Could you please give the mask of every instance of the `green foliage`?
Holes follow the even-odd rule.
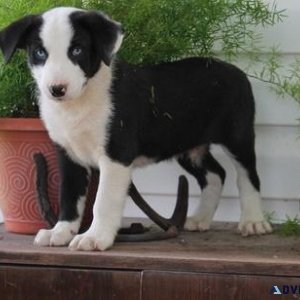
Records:
[[[4,27],[13,21],[27,14],[41,12],[55,6],[75,6],[90,9],[98,9],[104,11],[113,18],[123,23],[126,34],[124,42],[119,55],[129,62],[139,64],[157,63],[161,61],[170,61],[189,56],[213,56],[224,52],[227,59],[234,59],[238,52],[245,51],[249,45],[256,45],[260,38],[255,32],[256,25],[271,26],[282,20],[283,12],[278,11],[275,4],[267,4],[262,0],[148,0],[84,0],[80,1],[64,0],[51,1],[47,0],[37,0],[33,1],[21,0],[0,0],[0,28]],[[30,116],[35,113],[33,85],[26,68],[26,64],[23,60],[23,55],[17,55],[10,65],[5,65],[0,57],[0,116]]]
[[[274,233],[279,235],[280,236],[288,237],[293,236],[300,236],[300,218],[297,216],[293,218],[292,218],[288,216],[287,215],[285,220],[281,220],[277,218],[274,211],[270,212],[268,212],[264,211],[264,216],[265,220],[272,224],[277,223],[281,223],[279,224],[274,225]]]
[[[275,216],[275,212],[273,211],[271,212],[265,211],[263,212],[264,218],[265,220],[270,223],[274,223],[275,219],[276,221]]]
[[[75,0],[0,0],[0,28],[4,27],[8,25],[13,21],[26,15],[40,13],[48,9],[58,6],[70,6],[81,7],[83,1]]]
[[[288,215],[287,218],[287,220],[283,223],[280,226],[277,232],[279,235],[284,236],[300,236],[300,220],[298,217],[292,218],[291,219]]]
[[[24,53],[17,53],[12,60],[10,64],[5,64],[1,59],[0,64],[0,80],[1,84],[0,93],[0,116],[18,117],[24,115],[27,117],[33,117],[37,115],[37,108],[35,98],[34,86],[33,81],[30,76],[28,70],[26,57]]]
[[[295,56],[291,63],[288,64],[288,65],[281,62],[282,58],[282,54],[277,47],[273,47],[269,53],[263,56],[258,52],[248,55],[250,63],[248,64],[252,67],[247,67],[247,72],[249,77],[253,77],[261,81],[268,83],[273,91],[278,95],[284,98],[287,95],[291,96],[292,98],[300,104],[300,57]],[[260,71],[256,71],[253,69],[257,68],[257,65],[261,65]]]
[[[134,63],[156,63],[162,61],[169,61],[188,56],[214,56],[216,50],[224,52],[227,58],[237,55],[251,41],[259,39],[255,32],[256,25],[271,26],[280,21],[283,16],[282,11],[278,11],[275,4],[267,4],[260,0],[174,0],[116,0],[112,1],[94,0],[83,0],[83,6],[86,8],[103,10],[115,19],[124,24],[126,35],[125,42],[120,54],[125,60]]]

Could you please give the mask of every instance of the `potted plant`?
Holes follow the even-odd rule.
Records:
[[[13,232],[32,234],[47,226],[40,213],[36,197],[36,169],[33,157],[35,153],[42,153],[47,160],[48,170],[48,188],[51,204],[56,214],[58,213],[58,187],[59,177],[54,146],[51,141],[42,122],[39,118],[35,87],[28,70],[25,53],[17,53],[9,64],[5,64],[1,55],[0,62],[0,80],[1,84],[0,95],[0,159],[1,163],[0,178],[0,202],[6,229]],[[79,5],[74,1],[18,1],[0,1],[0,28],[4,27],[14,20],[30,12],[37,13],[57,5]]]
[[[17,18],[29,13],[37,13],[59,5],[81,7],[87,9],[97,9],[105,12],[115,19],[123,23],[126,33],[125,41],[119,54],[122,59],[134,64],[157,63],[163,61],[170,61],[189,56],[215,56],[215,51],[221,51],[227,59],[233,58],[256,37],[252,27],[259,25],[273,25],[281,19],[281,12],[277,11],[275,6],[269,6],[261,0],[226,1],[222,0],[210,1],[191,0],[187,1],[175,0],[129,0],[99,1],[93,0],[73,1],[69,0],[55,1],[26,1],[22,0],[8,1],[0,0],[0,28],[4,27]],[[49,195],[57,212],[58,174],[53,146],[38,116],[38,111],[35,99],[34,87],[26,66],[26,61],[24,54],[20,53],[14,57],[11,64],[5,65],[1,56],[0,61],[0,118],[0,157],[1,164],[0,175],[0,195],[1,207],[4,213],[5,225],[8,230],[29,233],[33,233],[45,225],[41,218],[36,204],[34,153],[41,152],[46,156],[50,170]],[[30,225],[25,230],[25,223]],[[16,222],[12,226],[12,218]],[[14,225],[21,224],[19,228]]]

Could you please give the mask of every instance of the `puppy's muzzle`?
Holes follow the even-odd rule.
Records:
[[[61,84],[57,85],[51,85],[49,88],[49,90],[52,96],[56,98],[59,98],[64,97],[67,91],[67,85]]]

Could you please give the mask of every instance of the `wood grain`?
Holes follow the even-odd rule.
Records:
[[[233,274],[273,275],[282,276],[300,276],[300,253],[299,248],[300,240],[296,238],[287,239],[272,235],[259,237],[243,238],[235,233],[232,225],[226,227],[224,223],[220,228],[216,228],[212,231],[207,233],[183,233],[177,238],[163,241],[140,243],[116,243],[111,250],[103,252],[70,252],[67,247],[38,247],[33,245],[33,236],[17,235],[5,232],[4,228],[0,226],[0,234],[3,238],[0,242],[0,264],[18,264],[60,267],[108,269],[147,270],[182,271]]]
[[[277,285],[281,288],[284,285],[292,285],[299,286],[300,278],[261,276],[254,276],[214,274],[204,274],[186,273],[166,272],[146,271],[143,275],[142,299],[145,300],[197,300],[201,299],[206,300],[257,300],[261,299],[265,300],[296,299],[300,299],[300,293],[299,288],[294,296],[289,290],[289,294],[273,295],[271,291],[273,285]]]
[[[140,299],[140,273],[136,272],[123,271],[91,270],[43,268],[33,267],[24,267],[0,266],[0,291],[1,299],[6,300],[22,300],[26,299],[35,300],[46,300],[50,299],[63,300],[97,300],[108,300],[113,299],[136,300]]]

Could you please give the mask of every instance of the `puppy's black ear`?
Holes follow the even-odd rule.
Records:
[[[124,32],[121,24],[108,18],[108,17],[99,12],[90,11],[92,12],[78,13],[75,17],[81,24],[84,27],[92,34],[93,40],[96,40],[97,46],[101,52],[104,63],[108,66],[110,65],[113,56],[119,49],[122,43]]]
[[[26,48],[26,39],[30,31],[36,23],[38,16],[36,15],[29,15],[19,20],[14,22],[7,27],[0,31],[0,47],[3,53],[4,57],[7,63],[11,59],[17,48]]]

